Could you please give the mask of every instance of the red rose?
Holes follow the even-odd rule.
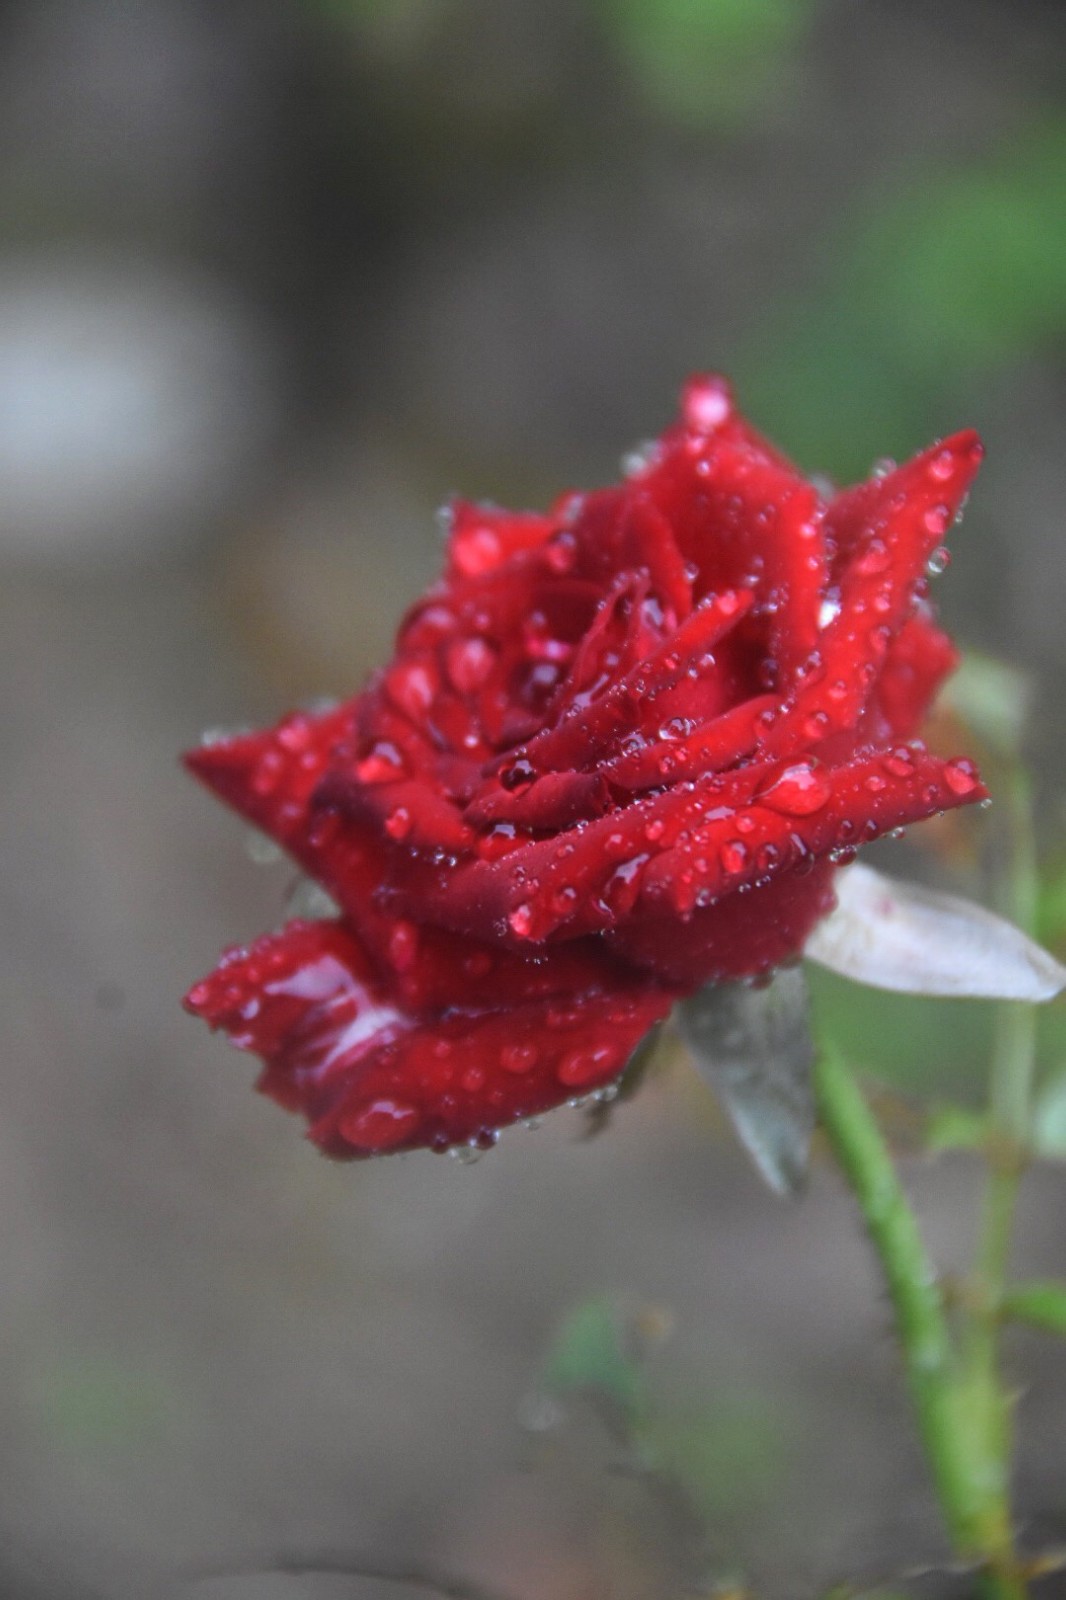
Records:
[[[737,415],[724,382],[698,377],[685,391],[681,418],[617,488],[565,496],[546,514],[512,513],[461,502],[452,508],[447,571],[402,621],[394,659],[359,697],[323,714],[293,714],[270,731],[210,744],[186,757],[191,770],[251,822],[274,837],[340,904],[337,920],[294,923],[225,958],[186,998],[189,1007],[267,1063],[259,1087],[308,1119],[313,1140],[336,1157],[492,1141],[498,1128],[613,1082],[644,1033],[681,997],[707,982],[761,974],[799,953],[813,925],[833,904],[833,865],[879,834],[985,795],[971,763],[933,758],[915,737],[932,694],[956,657],[929,609],[926,568],[956,514],[982,455],[976,434],[964,432],[828,501]]]

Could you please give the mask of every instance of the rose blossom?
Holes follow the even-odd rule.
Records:
[[[906,465],[826,499],[736,413],[727,385],[712,376],[687,385],[680,419],[616,487],[562,497],[548,513],[513,513],[459,501],[452,508],[446,572],[402,620],[394,658],[360,696],[324,713],[295,713],[268,731],[210,743],[185,758],[193,772],[253,824],[273,837],[340,905],[336,920],[298,921],[236,950],[187,995],[187,1006],[266,1062],[259,1087],[308,1119],[311,1139],[335,1157],[492,1141],[498,1128],[612,1083],[647,1030],[704,983],[761,975],[801,952],[814,923],[833,907],[833,871],[864,841],[986,794],[970,761],[934,758],[916,737],[925,710],[956,654],[932,617],[926,573],[978,467],[982,445],[971,431],[938,443]]]

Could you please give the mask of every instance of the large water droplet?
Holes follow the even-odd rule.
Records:
[[[973,792],[978,784],[977,769],[969,759],[961,758],[945,764],[943,773],[946,784],[957,797],[963,797]]]
[[[729,418],[732,408],[731,398],[728,386],[722,379],[711,377],[693,379],[686,387],[682,399],[682,415],[686,426],[696,432],[706,434],[712,432]]]
[[[342,1137],[355,1146],[366,1149],[390,1149],[410,1138],[419,1122],[419,1114],[416,1108],[404,1102],[387,1098],[380,1098],[357,1111],[338,1118],[338,1130]]]
[[[806,816],[822,809],[830,798],[831,786],[825,774],[811,763],[804,761],[789,765],[770,783],[755,793],[756,802],[786,815]]]
[[[528,937],[533,924],[533,914],[531,906],[527,903],[522,903],[513,909],[508,918],[509,925],[513,933],[520,938]]]

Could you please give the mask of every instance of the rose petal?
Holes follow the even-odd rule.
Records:
[[[826,528],[851,554],[840,576],[839,612],[820,635],[813,671],[806,673],[786,712],[766,736],[766,750],[782,754],[795,748],[807,724],[817,717],[828,732],[854,727],[872,692],[892,638],[902,626],[931,552],[942,541],[981,462],[982,448],[978,435],[968,430],[931,448],[882,480],[859,486],[835,498],[826,515]]]
[[[188,993],[187,1006],[266,1062],[258,1087],[285,1107],[307,1117],[311,1139],[333,1157],[350,1158],[423,1147],[441,1150],[457,1144],[491,1143],[498,1129],[599,1089],[619,1075],[642,1036],[670,1010],[673,994],[648,983],[630,984],[620,991],[576,990],[566,969],[561,993],[501,1007],[492,1005],[421,1019],[401,1013],[372,980],[368,958],[357,940],[340,923],[295,923],[246,950],[229,951],[217,970]]]
[[[1066,987],[1066,968],[1007,920],[972,902],[919,885],[891,880],[865,865],[856,863],[838,874],[835,886],[838,907],[811,932],[804,954],[846,977],[880,988],[930,996],[975,997],[1039,1002],[1052,999]]]

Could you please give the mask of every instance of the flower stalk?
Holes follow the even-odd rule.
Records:
[[[933,1264],[879,1128],[853,1075],[832,1047],[825,1047],[815,1069],[815,1090],[822,1126],[859,1205],[889,1291],[922,1441],[947,1529],[957,1555],[980,1563],[983,1588],[990,1600],[1018,1600],[1027,1593],[1025,1570],[1015,1550],[1010,1503],[1010,1482],[1013,1447],[1013,1401],[1001,1368],[1001,1330],[1007,1318],[1030,1315],[1056,1330],[1066,1304],[1061,1286],[1043,1284],[1013,1292],[1006,1281],[1019,1185],[1028,1163],[1035,1054],[1035,1014],[1030,1004],[1005,1001],[996,1008],[985,1153],[989,1168],[980,1236],[973,1270],[951,1321]],[[1010,842],[1004,909],[1025,932],[1033,928],[1038,888],[1030,787],[1024,769],[1015,760],[1003,782]]]

